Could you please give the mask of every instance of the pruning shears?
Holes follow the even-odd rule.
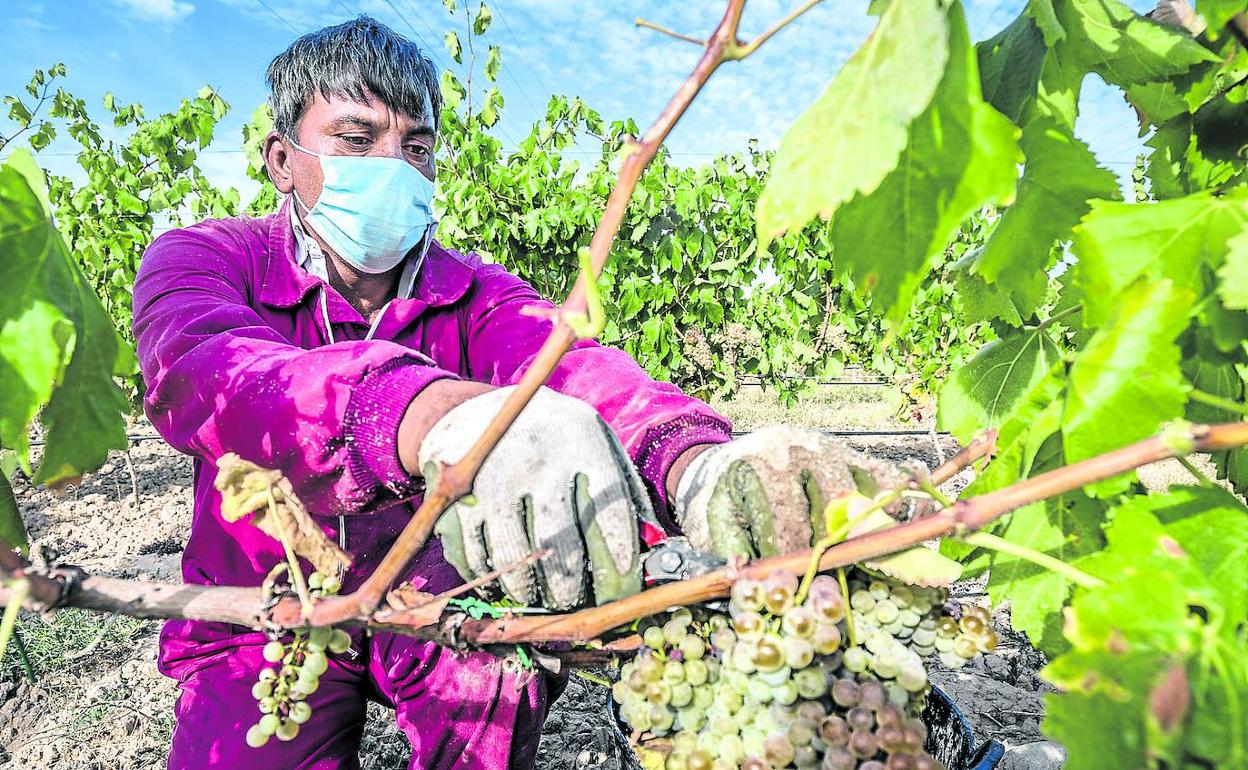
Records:
[[[643,581],[648,586],[682,580],[707,573],[725,566],[727,562],[725,558],[698,550],[692,547],[686,538],[678,536],[672,536],[649,549],[645,554],[643,564]]]

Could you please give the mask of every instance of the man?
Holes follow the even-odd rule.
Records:
[[[246,523],[225,523],[213,482],[216,458],[229,451],[283,473],[328,534],[354,556],[341,590],[352,591],[372,571],[418,504],[425,472],[458,458],[496,411],[551,329],[549,321],[522,311],[551,306],[505,269],[443,247],[432,238],[436,135],[441,104],[434,67],[416,46],[369,18],[302,36],[267,71],[275,126],[262,147],[268,174],[286,198],[276,214],[260,219],[213,220],[162,235],[146,252],[136,284],[134,321],[150,419],[172,446],[195,457],[195,517],[183,560],[183,579],[195,584],[256,585],[283,556],[280,544]],[[639,590],[639,538],[651,544],[681,524],[698,547],[752,556],[809,544],[811,511],[855,482],[826,439],[812,432],[773,430],[731,442],[728,421],[673,386],[653,381],[624,353],[586,341],[574,345],[543,389],[487,460],[474,486],[472,502],[453,506],[404,576],[420,589],[437,592],[544,547],[553,554],[501,581],[512,599],[562,609],[623,596]],[[352,649],[334,657],[310,703],[314,714],[294,739],[250,750],[243,737],[259,715],[250,690],[263,663],[264,634],[229,624],[172,621],[162,633],[160,668],[180,682],[170,768],[356,768],[367,697],[388,704],[413,745],[412,768],[530,766],[552,689],[547,678],[518,675],[485,653],[463,655],[399,635],[352,633]]]

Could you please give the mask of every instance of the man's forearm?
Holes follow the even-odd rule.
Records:
[[[399,426],[398,439],[399,458],[405,470],[414,477],[423,475],[419,466],[419,451],[425,437],[436,422],[451,410],[465,401],[494,389],[491,385],[470,381],[443,379],[431,383],[422,390],[408,407]]]

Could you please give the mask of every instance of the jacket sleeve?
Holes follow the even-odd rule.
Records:
[[[240,257],[248,248],[236,226],[216,222],[163,234],[148,248],[138,272],[134,294],[134,326],[140,364],[147,387],[144,407],[155,428],[174,448],[210,462],[230,451],[261,465],[282,471],[311,512],[328,515],[368,512],[418,492],[418,482],[402,470],[397,453],[397,428],[410,401],[431,381],[457,375],[431,365],[432,361],[415,350],[388,341],[349,341],[306,350],[287,341],[251,307],[252,282]]]
[[[674,385],[653,380],[626,352],[581,339],[565,354],[547,384],[555,390],[592,404],[620,439],[650,490],[656,513],[669,530],[673,529],[665,489],[666,475],[679,455],[695,445],[730,441],[731,423],[700,400],[686,395]],[[524,307],[548,311],[554,307],[526,283],[497,265],[482,265],[479,269],[467,307],[469,367],[472,378],[498,385],[514,384],[523,375],[551,330],[552,320],[523,312]]]

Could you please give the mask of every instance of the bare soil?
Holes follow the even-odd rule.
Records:
[[[24,770],[140,770],[163,767],[171,732],[176,685],[155,671],[157,623],[63,611],[46,617],[26,613],[19,626],[40,679],[33,685],[25,680],[12,654],[0,668],[0,767]],[[191,462],[158,440],[138,442],[75,486],[56,492],[31,487],[19,478],[14,484],[36,550],[54,561],[81,566],[92,573],[145,580],[178,581],[180,553],[191,524]],[[932,679],[948,693],[967,716],[979,740],[993,738],[1013,744],[1038,740],[1045,685],[1036,677],[1044,659],[1022,637],[1009,631],[1007,619],[999,610],[996,623],[1004,641],[996,652],[958,672],[935,671]],[[614,731],[606,710],[606,689],[574,676],[552,709],[544,729],[538,760],[539,768],[631,768],[637,765]],[[360,756],[365,770],[385,770],[406,767],[409,747],[385,708],[373,706]],[[915,456],[932,466],[939,462],[935,441],[923,435],[850,441],[860,449],[891,460]],[[745,430],[766,416],[762,413],[735,416]],[[964,597],[985,600],[977,584],[959,586]],[[957,449],[947,437],[938,442],[945,457]],[[841,427],[830,404],[825,428]],[[1161,487],[1170,479],[1152,480]]]

